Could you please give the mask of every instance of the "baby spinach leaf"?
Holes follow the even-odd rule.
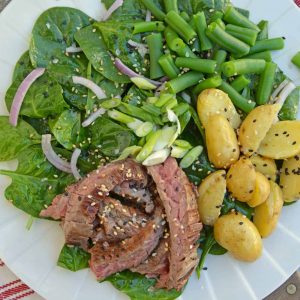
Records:
[[[112,283],[114,287],[129,296],[131,300],[171,300],[175,299],[181,295],[181,292],[173,289],[172,290],[158,289],[154,288],[156,281],[155,279],[149,279],[142,275],[128,271],[122,271],[124,272],[114,274],[105,280]]]
[[[72,246],[64,245],[64,246],[61,251],[58,260],[57,265],[61,267],[69,270],[75,272],[82,269],[88,268],[89,264],[90,254],[79,247],[77,246]]]
[[[18,208],[35,217],[39,217],[40,211],[50,204],[55,196],[60,193],[63,192],[66,186],[74,182],[74,178],[72,175],[64,173],[58,170],[46,160],[44,155],[40,146],[36,145],[22,151],[18,156],[19,165],[16,171],[0,170],[0,174],[9,176],[12,180],[11,184],[5,191],[5,197],[9,200]]]
[[[299,106],[300,93],[299,92],[299,87],[298,87],[289,95],[282,107],[279,113],[279,118],[281,121],[288,120],[296,120]]]
[[[108,50],[109,49],[106,44],[99,30],[98,30],[92,26],[88,26],[80,30],[75,34],[75,38],[78,43],[86,56],[96,70],[105,77],[110,80],[119,83],[125,83],[130,82],[129,77],[121,74],[117,68],[116,68]]]
[[[254,209],[250,207],[247,203],[245,203],[235,200],[234,202],[230,197],[226,196],[225,195],[221,211],[222,216],[223,215],[228,214],[231,210],[235,210],[246,216],[249,219],[251,219],[253,215],[254,211]]]
[[[22,119],[32,126],[36,131],[37,133],[41,135],[51,133],[50,128],[48,123],[48,119],[44,118],[40,119],[36,118],[32,118],[24,116],[23,115]]]
[[[91,24],[92,19],[81,11],[73,8],[61,7],[55,7],[47,10],[39,16],[32,30],[32,37],[30,47],[30,56],[34,67],[47,67],[52,64],[67,65],[74,65],[78,64],[73,60],[73,57],[65,55],[66,48],[75,44],[74,34],[80,29]]]
[[[13,81],[20,77],[20,78],[24,78],[33,70],[33,66],[32,66],[29,54],[29,51],[26,51],[19,59],[16,64],[15,67],[13,75]]]
[[[123,99],[123,102],[137,106],[140,106],[148,97],[153,96],[153,94],[144,90],[139,89],[137,86],[133,85],[132,85]]]
[[[73,110],[66,110],[60,114],[56,119],[49,121],[50,128],[57,141],[68,150],[73,150],[73,145],[77,143],[80,135],[81,127],[81,118],[80,113]]]
[[[54,116],[62,112],[68,106],[64,99],[62,95],[62,88],[60,84],[47,73],[44,74],[44,75],[36,80],[29,89],[25,96],[20,112],[20,115],[22,115],[34,118],[42,118],[50,116]],[[20,85],[24,78],[18,76],[7,91],[5,99],[8,110],[10,110],[14,97]]]
[[[131,40],[138,43],[142,43],[141,35],[132,35],[133,27],[134,23],[128,21],[114,21],[98,22],[94,25],[100,30],[104,40],[108,48],[113,54],[114,56],[119,58],[122,62],[130,68],[134,70],[138,73],[145,74],[148,67],[144,62],[145,61],[137,51],[128,44],[128,41]]]
[[[89,128],[91,137],[91,144],[95,147],[99,148],[102,153],[107,156],[111,157],[115,157],[119,155],[126,147],[137,144],[136,138],[132,131],[126,127],[122,125],[120,125],[105,117],[101,117],[96,120]]]
[[[8,117],[4,116],[0,116],[0,161],[7,161],[16,158],[19,153],[23,150],[35,144],[39,144],[41,139],[39,134],[35,131],[36,130],[23,120],[19,119],[17,127],[14,127],[10,125]]]
[[[115,20],[119,21],[124,20],[133,20],[131,19],[138,20],[144,20],[145,18],[146,13],[144,8],[140,1],[134,0],[124,0],[123,5],[120,7],[114,12],[112,14],[109,19],[110,20]],[[101,2],[105,5],[106,9],[110,9],[108,8],[116,1],[114,0],[104,0]]]

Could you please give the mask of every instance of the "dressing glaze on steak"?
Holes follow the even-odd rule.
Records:
[[[90,267],[98,279],[102,280],[112,274],[128,269],[158,280],[156,287],[180,290],[185,284],[198,262],[197,243],[202,226],[199,219],[196,201],[196,193],[194,187],[188,180],[184,172],[179,168],[175,159],[170,158],[163,164],[146,169],[141,165],[130,159],[111,163],[92,172],[76,184],[71,185],[67,188],[65,193],[57,196],[49,207],[41,212],[41,216],[62,220],[62,226],[67,244],[77,245],[91,253]]]
[[[199,239],[202,226],[200,222],[197,206],[195,189],[188,179],[184,172],[179,168],[176,160],[172,158],[168,158],[163,164],[151,167],[148,167],[148,171],[156,184],[157,191],[163,204],[169,225],[170,235],[170,244],[169,273],[160,277],[158,282],[157,287],[170,289],[174,288],[178,290],[182,289],[191,274],[198,263],[199,259],[197,252],[198,245],[197,240]]]

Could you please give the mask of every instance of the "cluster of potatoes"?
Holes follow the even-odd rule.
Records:
[[[210,174],[199,186],[199,193],[198,204],[200,216],[204,224],[214,226],[214,235],[217,242],[231,253],[237,259],[250,262],[259,258],[262,252],[262,239],[270,235],[276,227],[283,205],[284,201],[289,202],[296,200],[300,195],[300,159],[297,155],[300,151],[300,121],[278,121],[278,113],[281,105],[276,104],[259,106],[252,110],[243,121],[229,97],[223,91],[216,89],[206,89],[199,95],[197,105],[198,115],[205,129],[206,143],[209,160],[218,170]],[[220,216],[222,204],[227,191],[236,199],[254,208],[253,222],[238,212],[232,212],[226,215]],[[283,160],[281,171],[277,170],[275,160]],[[277,184],[279,175],[279,184]]]

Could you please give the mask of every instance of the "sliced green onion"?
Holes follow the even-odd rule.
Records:
[[[183,168],[187,168],[191,166],[198,158],[202,152],[203,151],[203,147],[201,146],[196,146],[187,153],[183,158],[180,163],[180,167]]]
[[[178,117],[177,116],[172,110],[168,109],[167,112],[167,116],[170,122],[175,123],[175,121],[177,125],[177,129],[173,137],[169,142],[168,147],[170,147],[174,142],[177,138],[181,132],[181,124]]]
[[[160,108],[156,107],[154,104],[148,103],[144,103],[142,107],[141,108],[145,111],[157,117],[161,115],[161,111]]]
[[[145,166],[151,166],[163,163],[169,157],[170,153],[170,149],[163,149],[158,151],[157,151],[148,156],[143,162],[142,164]]]
[[[135,131],[135,134],[139,137],[143,137],[149,134],[153,129],[153,124],[150,122],[145,122],[139,126]]]
[[[158,88],[153,84],[149,82],[149,81],[144,78],[140,77],[131,77],[130,80],[139,88],[143,90],[152,90]]]
[[[101,108],[102,107],[106,109],[110,109],[118,107],[121,103],[121,99],[117,98],[111,98],[113,99],[103,101],[101,104]]]
[[[185,112],[189,110],[189,104],[185,103],[180,103],[175,107],[173,109],[174,113],[179,117],[185,113]]]
[[[171,152],[171,156],[175,158],[182,158],[186,155],[189,150],[190,149],[184,148],[182,148],[178,146],[174,146],[173,144]]]
[[[174,146],[175,145],[182,148],[188,149],[188,150],[192,148],[192,145],[187,141],[178,139],[174,142]]]
[[[133,156],[135,157],[139,152],[142,148],[141,146],[132,146],[125,148],[122,152],[120,156],[116,159],[116,161],[123,160],[129,157],[129,156]]]
[[[159,98],[159,100],[154,103],[155,106],[160,108],[164,106],[170,99],[174,98],[174,95],[173,94],[165,93],[166,94],[161,94]]]
[[[151,104],[155,104],[158,100],[158,97],[148,97],[147,100],[147,102]]]
[[[109,111],[108,112],[108,116],[114,120],[118,121],[122,123],[127,124],[132,123],[136,121],[136,119],[123,113],[118,111],[114,109]]]

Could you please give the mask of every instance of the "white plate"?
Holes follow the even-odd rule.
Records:
[[[35,221],[30,232],[24,228],[29,217],[15,208],[4,198],[3,192],[10,180],[2,176],[0,182],[0,256],[12,271],[44,298],[56,300],[99,300],[128,299],[107,283],[99,284],[88,270],[73,273],[56,266],[56,261],[64,240],[63,235],[58,223],[39,220]],[[229,255],[219,256],[209,256],[205,264],[209,271],[204,271],[200,282],[193,275],[181,299],[185,300],[212,299],[228,300],[235,299],[261,299],[277,288],[281,284],[300,266],[300,217],[300,202],[292,206],[284,208],[278,228],[272,236],[264,241],[264,249],[263,256],[253,264],[242,263],[232,259]],[[3,101],[6,90],[10,84],[14,65],[20,56],[28,47],[31,29],[36,18],[46,9],[53,6],[68,6],[77,7],[98,20],[103,9],[98,0],[14,0],[0,15],[0,114],[8,114]],[[286,49],[274,54],[275,60],[284,71],[299,85],[300,81],[300,73],[290,62],[291,56],[300,49],[300,11],[291,0],[235,0],[234,4],[251,10],[251,16],[254,21],[269,19],[271,36],[286,36]],[[15,168],[15,163],[0,163],[0,168]]]

